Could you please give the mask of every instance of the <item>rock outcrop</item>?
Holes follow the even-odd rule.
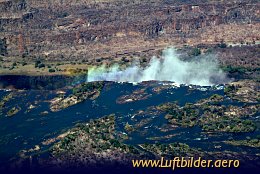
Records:
[[[256,1],[251,0],[243,1],[201,1],[181,1],[161,0],[145,1],[135,0],[131,1],[115,0],[102,0],[96,1],[92,0],[88,1],[82,0],[76,1],[44,0],[40,2],[32,0],[1,0],[0,5],[0,38],[6,38],[8,56],[27,56],[31,58],[40,57],[50,60],[56,60],[65,59],[72,60],[97,58],[143,51],[167,46],[168,45],[196,45],[202,43],[210,44],[222,42],[220,41],[239,43],[242,41],[252,43],[258,41],[260,37],[259,30],[259,8],[260,4]]]

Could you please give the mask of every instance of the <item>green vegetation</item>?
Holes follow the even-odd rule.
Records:
[[[3,109],[4,108],[6,103],[13,98],[13,93],[10,93],[8,94],[1,99],[0,104],[0,109]]]
[[[126,131],[130,133],[130,132],[134,131],[134,130],[133,126],[127,123],[126,124],[124,128]]]
[[[201,50],[198,48],[193,48],[191,52],[188,54],[191,56],[199,56],[201,54]]]
[[[224,98],[223,96],[216,94],[212,95],[209,99],[209,104],[214,105],[220,105]]]
[[[230,105],[230,106],[221,105],[221,101],[223,101],[223,96],[215,94],[208,98],[209,99],[204,99],[194,104],[186,103],[185,106],[181,107],[174,103],[167,103],[157,106],[157,109],[166,113],[165,118],[171,124],[184,127],[191,127],[197,125],[201,127],[203,131],[210,132],[231,132],[235,133],[240,132],[252,132],[256,130],[256,125],[250,120],[243,120],[247,116],[254,115],[259,109],[259,105],[250,105],[241,107],[235,106]]]
[[[104,84],[103,82],[92,82],[90,83],[84,83],[77,86],[73,88],[72,93],[68,97],[60,96],[57,97],[52,100],[51,103],[50,109],[55,112],[66,108],[81,102],[87,99],[91,99],[93,100],[97,98],[99,96]]]
[[[123,143],[116,138],[115,125],[115,115],[111,115],[99,119],[93,120],[87,123],[83,123],[77,124],[74,128],[69,130],[65,137],[64,137],[57,143],[52,146],[52,152],[51,152],[53,156],[52,160],[57,160],[65,162],[68,162],[68,164],[86,164],[91,165],[93,161],[95,164],[101,161],[103,162],[107,160],[112,161],[123,158],[126,153],[129,159],[135,159],[140,157],[145,158],[152,155],[153,156],[158,157],[162,156],[166,158],[178,157],[179,156],[185,157],[190,156],[194,156],[207,157],[208,155],[211,157],[216,155],[216,158],[218,158],[224,154],[220,152],[205,152],[198,148],[191,148],[188,144],[177,142],[167,144],[161,143],[150,144],[146,143],[144,144],[140,144],[138,149],[131,145],[127,145]],[[257,139],[250,139],[238,141],[225,141],[224,143],[235,145],[244,145],[252,147],[259,147],[260,143],[259,138]],[[234,157],[235,154],[231,152],[224,152],[228,155]],[[186,107],[187,108],[191,107],[191,104],[187,104]],[[245,124],[251,124],[247,120]]]
[[[49,70],[50,73],[54,73],[55,71],[55,69],[51,68]]]
[[[81,93],[83,93],[95,90],[100,91],[102,90],[104,83],[102,82],[96,82],[92,83],[84,83],[74,88],[73,89],[73,95],[79,96],[83,94]]]
[[[251,67],[238,66],[226,65],[228,66],[223,66],[221,67],[224,72],[233,73],[245,74],[247,72],[259,72],[260,70],[260,68],[258,67],[255,68]]]
[[[236,89],[234,85],[226,85],[224,89],[224,93],[227,94],[228,94]]]
[[[24,66],[28,64],[26,62],[22,62],[21,65]]]
[[[45,66],[45,64],[38,60],[35,62],[35,68],[44,68]]]
[[[226,85],[224,90],[225,94],[234,100],[237,100],[242,102],[251,103],[258,102],[260,98],[260,93],[258,89],[259,83],[257,80],[243,80],[245,81],[234,82],[230,84]]]
[[[223,42],[222,41],[219,45],[218,43],[218,47],[221,48],[226,48],[227,46],[227,44]]]
[[[4,56],[7,55],[7,48],[6,39],[5,38],[3,39],[0,38],[0,55]]]
[[[238,140],[224,141],[224,143],[236,146],[246,146],[251,147],[260,148],[260,137],[255,137],[257,138],[251,139],[251,138],[243,140]]]
[[[203,125],[202,129],[207,132],[230,132],[234,133],[245,132],[252,132],[256,129],[256,125],[250,120],[232,119],[228,119],[227,117],[223,117],[223,119],[218,120],[218,121]]]
[[[12,116],[13,116],[18,113],[21,109],[20,107],[15,107],[11,108],[7,113],[7,116],[11,117]]]
[[[192,104],[187,103],[183,108],[180,108],[178,105],[170,103],[167,103],[156,107],[160,110],[166,112],[166,116],[165,117],[170,123],[185,127],[192,127],[197,124],[196,123],[199,115],[199,110]]]
[[[59,18],[64,18],[68,16],[69,15],[68,12],[63,12],[65,11],[58,13],[57,16]]]
[[[63,160],[74,164],[78,164],[86,162],[85,160],[89,160],[87,164],[91,164],[93,161],[98,162],[103,162],[107,160],[112,161],[124,156],[126,153],[128,156],[133,155],[140,155],[141,151],[133,146],[128,145],[124,144],[118,140],[115,136],[115,115],[110,115],[94,120],[89,121],[91,122],[78,124],[75,127],[68,131],[67,135],[63,138],[57,143],[52,146],[51,151],[52,155],[59,158],[59,160]]]
[[[225,67],[222,69],[226,72],[233,73],[237,73],[235,72],[239,73],[243,73],[246,72],[246,68],[244,67],[236,67],[229,65]]]
[[[65,150],[71,150],[73,149],[69,146],[75,146],[72,144],[80,138],[79,136],[81,136],[85,141],[86,139],[85,144],[86,146],[89,142],[95,149],[99,146],[97,143],[99,140],[97,139],[110,140],[109,142],[115,146],[118,146],[118,142],[113,139],[109,139],[114,130],[114,123],[115,119],[113,115],[111,115],[99,119],[97,120],[92,120],[88,123],[87,124],[81,123],[83,124],[77,124],[76,127],[70,130],[67,136],[64,137],[60,142],[55,145],[54,146],[53,152],[55,153],[59,153]]]
[[[165,144],[158,143],[154,144],[144,144],[140,145],[142,148],[154,154],[155,155],[168,156],[172,157],[173,156],[185,156],[188,154],[193,154],[202,155],[202,151],[201,153],[199,150],[189,147],[189,145],[183,143],[175,142],[177,143]]]
[[[215,94],[211,96],[210,99],[212,101],[218,101],[223,100],[223,96],[216,94]]]
[[[15,61],[12,65],[13,67],[17,66],[17,63]]]

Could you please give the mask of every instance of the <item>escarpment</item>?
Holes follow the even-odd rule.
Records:
[[[162,0],[144,1],[136,0],[130,1],[114,0],[86,1],[82,0],[65,2],[56,0],[52,1],[44,0],[40,2],[31,0],[2,0],[0,3],[0,38],[6,42],[6,53],[10,56],[22,56],[32,60],[38,57],[48,60],[81,60],[85,59],[90,61],[95,58],[105,57],[121,54],[129,54],[135,52],[143,52],[150,49],[155,49],[171,45],[183,45],[212,44],[223,42],[238,43],[242,42],[254,43],[259,41],[260,35],[258,31],[259,25],[259,8],[260,4],[256,1],[243,1],[239,2],[227,1],[180,1]]]

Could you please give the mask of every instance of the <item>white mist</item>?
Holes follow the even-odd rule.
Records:
[[[163,50],[163,54],[161,59],[154,57],[151,59],[147,67],[143,68],[139,65],[135,63],[131,66],[121,71],[118,65],[113,65],[110,69],[103,66],[96,68],[90,69],[88,73],[88,81],[106,81],[129,82],[139,82],[152,80],[163,81],[171,81],[180,84],[190,84],[204,86],[208,86],[212,85],[226,82],[226,76],[224,72],[220,69],[217,61],[215,56],[211,55],[203,56],[198,59],[189,62],[181,60],[173,47]]]

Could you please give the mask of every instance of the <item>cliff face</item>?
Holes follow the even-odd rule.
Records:
[[[52,75],[54,76],[35,76],[15,75],[0,75],[0,88],[15,89],[25,89],[44,90],[54,90],[65,87],[69,85],[73,85],[84,82],[88,79],[86,75],[80,75],[76,77],[72,76]]]
[[[96,1],[88,0],[68,1],[56,0],[52,1],[46,0],[41,1],[29,0],[2,0],[0,3],[0,38],[5,39],[7,46],[7,51],[9,56],[18,56],[22,55],[32,57],[40,56],[46,59],[69,59],[73,60],[80,59],[86,59],[90,60],[97,57],[108,57],[112,55],[123,54],[172,45],[184,44],[193,45],[204,43],[208,44],[217,43],[222,41],[238,43],[242,42],[254,42],[259,41],[260,37],[259,28],[260,4],[255,1],[243,1],[239,2],[225,1],[209,1],[204,0],[194,1],[183,1],[161,0],[145,1],[135,0],[131,1],[115,0],[102,0]]]

